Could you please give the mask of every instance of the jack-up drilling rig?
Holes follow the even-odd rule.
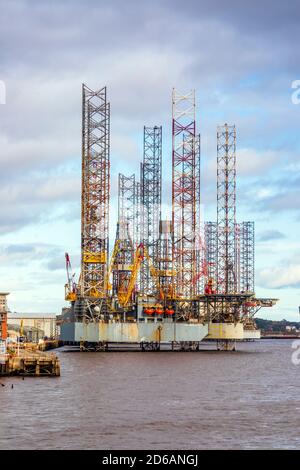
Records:
[[[82,93],[82,158],[81,271],[78,282],[74,280],[69,255],[66,253],[67,281],[65,297],[71,304],[67,322],[62,321],[61,340],[79,343],[83,350],[105,350],[113,343],[138,343],[142,349],[158,350],[162,345],[177,349],[196,350],[203,339],[217,340],[218,348],[234,349],[235,341],[259,337],[252,318],[260,307],[275,305],[276,299],[257,299],[254,292],[254,222],[236,222],[236,128],[226,124],[217,128],[217,221],[203,223],[200,214],[200,136],[197,132],[196,119],[195,90],[183,95],[174,89],[172,95],[172,220],[161,220],[162,184],[162,126],[144,127],[144,148],[140,178],[119,174],[118,199],[118,219],[115,243],[109,260],[110,129],[110,109],[106,87],[94,92],[83,84]]]

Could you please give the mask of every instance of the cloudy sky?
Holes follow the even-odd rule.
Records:
[[[9,305],[12,311],[58,313],[64,304],[64,252],[69,251],[78,274],[80,224],[81,82],[95,89],[107,85],[111,103],[112,235],[114,231],[118,171],[137,174],[142,156],[142,130],[144,125],[163,125],[165,203],[169,204],[171,119],[171,91],[173,86],[183,92],[195,87],[197,96],[197,127],[202,136],[202,200],[206,220],[216,218],[216,126],[226,122],[237,126],[238,220],[256,220],[256,288],[258,296],[268,296],[282,299],[276,308],[259,312],[261,317],[298,319],[300,276],[299,224],[300,214],[300,105],[292,103],[292,81],[300,79],[299,35],[300,1],[255,0],[251,2],[211,0],[185,0],[118,1],[48,0],[40,1],[2,0],[0,20],[0,94],[6,87],[6,104],[0,104],[0,261],[1,289],[11,292]]]

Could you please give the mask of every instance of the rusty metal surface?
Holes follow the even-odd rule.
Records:
[[[226,339],[235,340],[240,339],[238,340],[244,339],[244,332],[243,323],[214,323],[210,322],[208,326],[208,334],[207,339]]]
[[[61,332],[61,339],[64,341],[74,341],[78,342],[82,341],[95,342],[99,342],[103,341],[108,342],[161,342],[184,341],[201,341],[208,335],[208,325],[204,325],[200,323],[195,324],[183,323],[170,323],[166,322],[148,323],[131,323],[127,322],[123,323],[93,323],[85,324],[77,322],[73,324],[62,325]]]

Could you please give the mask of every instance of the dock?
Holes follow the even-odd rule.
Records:
[[[56,377],[60,376],[60,363],[56,354],[52,353],[46,353],[38,351],[31,351],[21,350],[19,355],[7,355],[0,365],[0,376],[27,376],[38,377],[43,376],[52,377]]]

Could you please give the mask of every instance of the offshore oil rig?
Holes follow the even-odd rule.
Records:
[[[162,345],[173,350],[197,350],[202,339],[216,340],[218,349],[234,350],[236,340],[260,338],[260,332],[255,327],[253,317],[260,308],[273,306],[277,299],[255,298],[254,279],[254,221],[236,222],[236,126],[225,124],[217,128],[217,206],[216,221],[203,221],[200,212],[201,195],[200,136],[196,129],[195,90],[183,95],[173,88],[172,97],[172,215],[169,221],[161,218],[162,194],[162,126],[144,127],[143,138],[143,160],[140,166],[140,176],[119,174],[118,187],[118,219],[114,244],[110,252],[109,245],[110,160],[110,104],[107,98],[107,87],[94,91],[82,84],[82,166],[81,223],[81,272],[77,282],[72,271],[70,256],[66,253],[67,282],[65,289],[65,298],[71,306],[63,311],[61,327],[61,341],[80,345],[81,350],[94,351],[107,350],[115,344],[138,345],[143,350],[159,350]]]

